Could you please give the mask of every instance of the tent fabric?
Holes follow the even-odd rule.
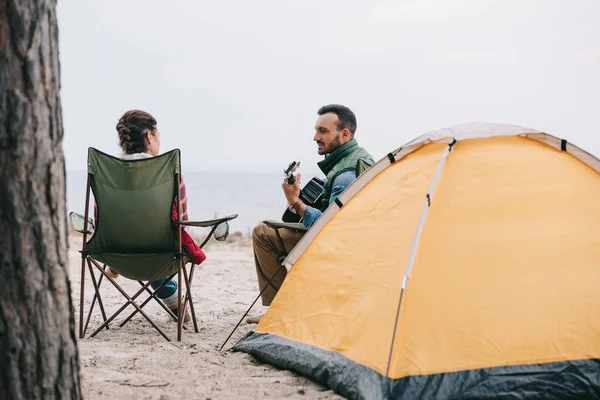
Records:
[[[596,399],[600,397],[598,382],[599,359],[575,360],[542,364],[499,367],[438,374],[414,376],[394,380],[388,379],[376,372],[337,353],[283,338],[275,335],[250,332],[236,345],[235,349],[250,354],[263,361],[311,378],[349,399],[505,399],[509,398],[522,399]]]
[[[98,215],[94,234],[86,245],[85,252],[130,279],[149,280],[170,260],[174,259],[179,253],[176,231],[172,223],[171,210],[177,187],[176,179],[180,171],[180,151],[176,149],[155,157],[137,160],[122,160],[90,147],[88,151],[88,172],[90,176],[90,183],[97,206]],[[178,270],[178,263],[166,269],[161,277],[169,276]]]
[[[511,126],[461,126],[453,131],[459,139],[440,134],[423,136],[378,162],[340,196],[343,207],[329,206],[300,250],[296,247],[286,261],[289,273],[269,309],[256,328],[233,348],[320,380],[352,398],[381,398],[412,393],[428,393],[427,398],[461,398],[476,397],[499,398],[505,396],[520,398],[544,396],[562,381],[561,399],[576,393],[580,398],[600,394],[600,333],[600,206],[600,177],[596,169],[581,159],[590,155],[573,145],[530,129]],[[378,388],[365,389],[365,378]],[[442,168],[437,183],[434,177],[436,168]],[[342,364],[351,369],[340,373]]]

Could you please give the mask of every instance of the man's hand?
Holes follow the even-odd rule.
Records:
[[[284,181],[282,184],[282,188],[287,201],[289,205],[295,208],[299,215],[303,216],[306,205],[299,199],[300,191],[301,179],[301,175],[299,172],[295,177],[295,182],[291,185]]]
[[[285,180],[282,184],[282,188],[287,201],[290,206],[295,204],[298,201],[300,192],[300,185],[301,175],[299,172],[295,177],[295,182],[290,185]]]

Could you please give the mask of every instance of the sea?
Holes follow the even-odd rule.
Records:
[[[188,212],[190,220],[206,220],[238,213],[237,218],[229,222],[230,228],[230,233],[237,232],[250,236],[253,226],[266,219],[280,220],[286,206],[286,201],[281,188],[283,173],[275,171],[271,173],[236,172],[188,171],[183,174],[186,185],[188,201]],[[67,170],[67,210],[83,213],[85,208],[85,199],[86,171],[76,170]],[[193,232],[202,234],[205,228],[193,228]]]

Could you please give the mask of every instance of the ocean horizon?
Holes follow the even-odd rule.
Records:
[[[281,188],[281,184],[283,177],[282,171],[269,172],[231,171],[187,171],[182,174],[186,184],[188,201],[188,212],[190,220],[205,220],[237,213],[238,217],[230,222],[230,233],[238,231],[245,235],[250,235],[254,225],[265,219],[280,220],[286,206],[286,201]],[[85,206],[85,188],[87,177],[85,170],[66,170],[66,193],[67,213],[74,211],[83,213]],[[208,228],[191,228],[191,231],[200,235],[205,232]],[[320,176],[307,172],[302,176]],[[303,177],[303,181],[309,181]]]

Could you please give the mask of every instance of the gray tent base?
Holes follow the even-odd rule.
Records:
[[[233,350],[248,353],[260,360],[307,377],[333,390],[337,393],[349,399],[547,399],[600,399],[600,359],[590,359],[529,365],[507,366],[429,375],[411,376],[395,380],[389,379],[369,368],[361,365],[336,352],[332,352],[274,335],[251,332],[234,345]]]

